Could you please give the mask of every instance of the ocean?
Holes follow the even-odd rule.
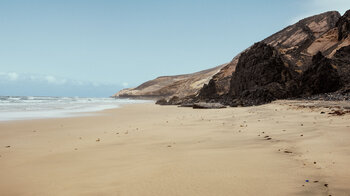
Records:
[[[77,116],[89,115],[89,112],[93,112],[108,109],[117,108],[124,104],[144,103],[152,101],[140,100],[121,99],[107,98],[90,98],[68,97],[55,97],[33,96],[0,96],[0,121],[21,120],[31,119],[52,118],[57,118]]]

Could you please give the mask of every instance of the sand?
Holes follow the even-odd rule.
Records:
[[[116,109],[102,111],[93,116],[4,122],[0,122],[0,195],[120,195],[135,196],[164,195],[168,196],[175,195],[206,196],[221,195],[350,195],[350,114],[336,116],[328,114],[329,109],[319,108],[300,108],[281,101],[261,106],[206,110],[196,110],[189,108],[179,108],[175,106],[160,106],[148,103],[129,105]]]

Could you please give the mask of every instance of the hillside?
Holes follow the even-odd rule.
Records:
[[[179,75],[171,76],[162,76],[144,83],[135,88],[124,89],[120,91],[111,97],[132,98],[145,98],[150,99],[167,98],[172,96],[185,97],[190,95],[194,95],[202,88],[205,83],[208,83],[212,76],[216,74],[222,67],[227,66],[224,64],[213,68],[190,74]]]
[[[156,98],[163,97],[167,100],[177,100],[173,103],[164,101],[159,103],[174,104],[201,102],[217,102],[233,106],[241,105],[246,106],[266,103],[278,99],[305,97],[349,88],[350,80],[350,60],[349,56],[350,40],[350,10],[342,16],[337,11],[330,11],[303,19],[296,23],[285,28],[248,48],[233,58],[229,63],[204,71],[186,75],[162,77],[147,82],[134,89],[125,89],[119,92],[114,96],[121,97],[145,97]]]

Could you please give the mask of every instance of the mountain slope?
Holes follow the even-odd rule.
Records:
[[[213,68],[190,74],[179,75],[171,76],[162,76],[157,78],[153,80],[148,81],[135,88],[124,89],[120,91],[111,97],[137,98],[146,98],[155,99],[174,96],[180,97],[180,98],[192,95],[194,95],[202,88],[205,83],[208,83],[212,76],[217,73],[220,69],[227,64],[223,64]]]

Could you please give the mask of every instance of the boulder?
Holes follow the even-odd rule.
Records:
[[[200,102],[198,103],[194,103],[192,107],[195,109],[218,109],[225,108],[227,107],[219,103],[210,103]]]
[[[169,105],[167,100],[164,98],[158,100],[157,99],[156,104],[161,105]]]

